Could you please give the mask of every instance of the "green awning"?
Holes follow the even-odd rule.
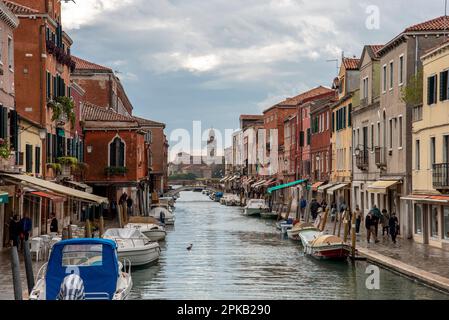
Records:
[[[5,204],[9,203],[9,194],[5,192],[0,192],[0,204]]]
[[[268,193],[270,193],[270,194],[274,191],[275,191],[291,187],[295,186],[299,184],[301,184],[308,181],[307,179],[303,180],[300,180],[293,182],[277,186],[273,187],[268,189]]]
[[[65,137],[65,130],[61,128],[57,128],[57,135],[61,137]]]

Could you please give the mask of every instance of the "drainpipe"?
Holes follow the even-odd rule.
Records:
[[[43,81],[44,71],[45,65],[42,56],[44,52],[44,48],[43,39],[43,31],[46,25],[47,20],[43,18],[43,24],[40,25],[39,30],[39,61],[41,65],[39,69],[40,73],[39,75],[40,97],[40,106],[39,104],[40,112],[41,124],[46,130],[46,106],[44,106],[44,102],[43,95],[47,93],[43,89]],[[46,143],[47,137],[43,140],[41,140],[42,144],[42,159],[45,159],[46,161],[42,161],[42,173],[45,178],[47,171],[46,163],[47,161],[46,157],[47,153],[47,144],[43,142],[45,141]],[[48,4],[46,0],[46,7]]]

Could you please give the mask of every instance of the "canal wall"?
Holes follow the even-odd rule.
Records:
[[[433,288],[449,293],[449,279],[441,276],[421,269],[410,265],[400,261],[375,252],[369,249],[365,248],[357,248],[358,254],[364,257],[370,262],[381,266],[394,272],[396,272],[407,277],[418,281]]]

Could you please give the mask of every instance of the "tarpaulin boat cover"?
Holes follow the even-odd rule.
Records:
[[[325,235],[319,237],[310,244],[313,246],[332,245],[334,245],[343,244],[343,240],[340,238],[336,236],[332,235]]]
[[[76,274],[80,276],[84,283],[85,293],[106,293],[109,299],[112,299],[116,290],[117,282],[119,275],[119,269],[116,250],[117,246],[114,241],[105,239],[78,239],[64,240],[57,243],[53,246],[47,267],[46,275],[45,279],[46,283],[46,300],[56,300],[65,277],[71,274]],[[74,259],[73,256],[84,257],[96,257],[96,259]],[[67,263],[71,260],[71,264]]]

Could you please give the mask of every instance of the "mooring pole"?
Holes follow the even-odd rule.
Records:
[[[11,248],[11,264],[13,280],[14,294],[15,301],[16,300],[23,300],[22,289],[21,281],[20,277],[20,273],[19,258],[17,249],[16,245]]]
[[[351,236],[352,238],[352,259],[354,259],[356,258],[355,254],[356,256],[356,213],[354,212],[352,216],[351,226],[352,232]]]
[[[30,250],[29,245],[29,241],[25,241],[24,244],[24,258],[26,274],[27,279],[28,293],[30,294],[34,286],[34,279],[32,262]]]

